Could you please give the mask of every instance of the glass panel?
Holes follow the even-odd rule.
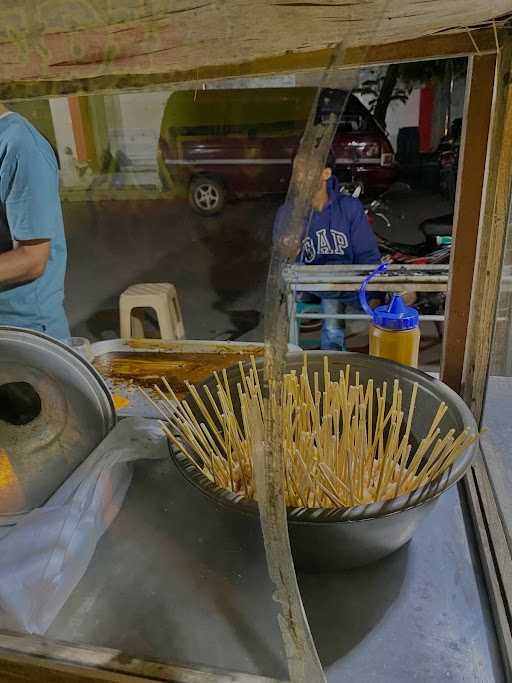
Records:
[[[488,381],[483,422],[484,433],[482,437],[482,444],[487,463],[509,537],[512,531],[512,500],[510,494],[512,483],[512,460],[510,456],[510,445],[512,437],[512,277],[512,224],[509,217],[506,242],[492,351],[490,374]]]
[[[60,160],[61,193],[68,252],[66,308],[73,338],[86,339],[76,349],[92,361],[111,392],[118,417],[123,418],[95,453],[50,498],[52,514],[52,535],[32,534],[26,546],[43,558],[42,581],[25,602],[0,594],[11,615],[0,614],[0,627],[45,634],[46,638],[117,649],[127,657],[110,657],[120,666],[133,657],[240,671],[286,679],[287,672],[258,519],[222,510],[184,481],[171,461],[154,406],[135,389],[139,384],[155,399],[154,384],[164,374],[181,398],[187,379],[201,385],[212,372],[262,353],[265,288],[273,239],[273,225],[289,185],[293,161],[323,74],[311,72],[164,87],[158,89],[11,103],[54,145]],[[450,491],[411,549],[404,548],[381,562],[356,571],[300,576],[301,590],[322,661],[333,680],[371,679],[378,667],[395,680],[403,670],[440,681],[448,673],[471,679],[476,645],[483,680],[490,679],[496,653],[478,577],[472,570],[470,545],[461,531],[463,518],[456,491]],[[460,117],[465,80],[464,69],[455,78],[451,108],[444,102],[445,75],[428,85],[433,69],[426,66],[422,76],[398,82],[383,122],[374,116],[379,87],[389,70],[387,66],[368,72],[336,72],[322,96],[314,119],[325,123],[352,89],[334,137],[330,192],[359,195],[378,245],[379,255],[422,259],[434,250],[449,255],[434,230],[429,244],[421,222],[451,212],[453,197],[441,182],[440,144],[446,125]],[[307,289],[291,303],[291,311],[302,316],[297,341],[305,349],[318,349],[328,332],[339,348],[368,352],[368,322],[350,300],[334,301]],[[444,293],[411,293],[422,314],[439,317],[422,322],[421,366],[436,371],[440,361]],[[324,242],[319,224],[312,239],[315,255],[338,257],[355,242],[348,217]],[[83,486],[98,462],[129,457],[137,460],[133,466],[117,463],[96,487]],[[0,492],[13,482],[8,455],[0,448]],[[346,317],[322,332],[322,310]],[[432,591],[432,567],[442,567],[443,590]],[[70,595],[62,606],[51,591],[65,582]],[[87,535],[82,524],[103,534],[96,548]],[[435,624],[435,643],[424,636],[426,619]],[[120,296],[133,285],[158,285],[131,293],[120,302]],[[71,511],[65,507],[79,484],[80,497]],[[464,654],[453,660],[454,632]],[[60,552],[72,538],[79,554]],[[355,258],[356,243],[347,261],[361,265],[365,257]],[[82,514],[94,499],[96,515]],[[389,662],[389,642],[395,643],[394,662]],[[13,246],[10,233],[0,251]],[[474,606],[468,628],[467,602]],[[416,624],[409,614],[422,614]]]
[[[202,383],[212,372],[262,352],[264,299],[274,217],[286,194],[295,155],[322,77],[303,86],[294,74],[266,80],[198,84],[197,88],[60,98],[11,105],[28,119],[56,149],[61,167],[61,194],[68,253],[66,308],[73,338],[90,339],[94,365],[109,386],[119,417],[155,417],[154,407],[133,388],[139,383],[151,392],[156,378],[165,373],[181,396],[187,379]],[[25,628],[48,637],[120,649],[135,656],[286,677],[286,666],[258,520],[227,520],[198,492],[190,505],[190,490],[170,463],[168,447],[156,422],[154,432],[124,419],[106,440],[93,462],[111,458],[123,447],[134,457],[144,456],[150,442],[155,463],[142,459],[136,464],[132,483],[123,502],[130,475],[122,469],[106,479],[106,487],[79,493],[88,514],[96,513],[96,530],[108,529],[91,558],[91,536],[82,544],[84,514],[77,520],[65,506],[66,492],[87,480],[92,464],[76,469],[69,480],[50,497],[54,518],[46,544],[39,546],[46,562],[52,543],[66,547],[71,538],[80,552],[66,556],[65,574],[55,583],[75,588],[65,605],[55,593],[41,604],[40,584],[32,585],[35,609],[28,608],[15,598],[9,615],[0,616],[0,627]],[[128,335],[144,335],[139,348],[122,340],[119,295],[132,285],[167,283],[176,289],[151,289],[155,301],[137,302],[128,318]],[[354,75],[342,73],[333,99],[344,100]],[[150,342],[158,337],[178,338],[173,350],[155,351]],[[0,475],[5,469],[4,488],[11,487],[9,461],[0,450]],[[324,99],[318,117],[327,117],[335,105]],[[43,578],[54,577],[52,562],[42,570]],[[143,371],[160,361],[159,373]],[[166,311],[157,307],[163,291]],[[186,528],[190,538],[181,540],[179,531]],[[88,567],[79,585],[80,566]],[[109,527],[121,501],[121,512]],[[65,520],[65,537],[58,531]]]

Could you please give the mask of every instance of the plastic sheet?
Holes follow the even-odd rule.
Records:
[[[0,544],[0,625],[4,628],[19,629],[36,634],[44,634],[85,572],[99,540],[119,512],[131,481],[134,461],[166,452],[154,447],[155,442],[165,441],[157,421],[132,418],[120,422],[100,445],[45,505],[29,513],[14,527],[3,529]]]

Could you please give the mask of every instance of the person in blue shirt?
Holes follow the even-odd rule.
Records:
[[[376,238],[369,224],[362,204],[358,199],[340,191],[339,182],[333,174],[335,163],[334,153],[330,152],[324,169],[319,180],[319,186],[313,197],[311,210],[308,215],[305,228],[299,262],[308,265],[374,264],[380,262],[381,258]],[[334,314],[343,313],[349,308],[359,309],[357,293],[315,292],[321,300],[322,312],[326,314]],[[325,318],[322,323],[321,340],[321,348],[325,350],[345,350],[345,334],[343,321],[333,318]],[[286,202],[278,211],[274,224],[273,238],[278,239],[285,226],[289,213]],[[297,159],[294,164],[302,162]]]
[[[39,331],[62,340],[70,335],[68,323],[64,308],[64,283],[67,254],[59,192],[59,171],[56,156],[50,144],[25,118],[9,110],[0,102],[0,325],[10,325]]]

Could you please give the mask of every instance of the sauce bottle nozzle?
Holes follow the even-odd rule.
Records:
[[[359,289],[359,299],[361,306],[366,313],[373,319],[374,316],[372,308],[368,305],[366,294],[366,289],[368,284],[373,278],[377,276],[383,272],[387,269],[387,263],[381,263],[364,279]]]

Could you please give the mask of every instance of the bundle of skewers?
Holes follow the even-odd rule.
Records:
[[[265,400],[254,357],[249,368],[239,364],[240,378],[233,396],[226,371],[215,375],[216,387],[214,392],[205,384],[201,393],[194,385],[187,384],[191,401],[178,399],[166,380],[162,377],[163,387],[154,386],[160,398],[157,403],[147,396],[163,417],[161,424],[170,442],[184,454],[206,477],[219,486],[250,499],[257,499],[253,463],[257,434],[262,434],[262,428],[255,429],[254,416],[262,423],[269,416],[281,424],[287,506],[322,508],[349,507],[399,497],[438,479],[477,438],[468,428],[456,436],[454,428],[442,435],[440,426],[447,409],[446,403],[441,402],[426,434],[421,435],[411,433],[417,402],[418,384],[413,384],[407,407],[403,405],[403,392],[397,379],[390,385],[374,386],[373,379],[363,384],[357,371],[352,382],[349,364],[333,379],[325,356],[322,373],[313,372],[311,384],[306,357],[301,372],[293,370],[284,376],[279,392],[271,383]]]

